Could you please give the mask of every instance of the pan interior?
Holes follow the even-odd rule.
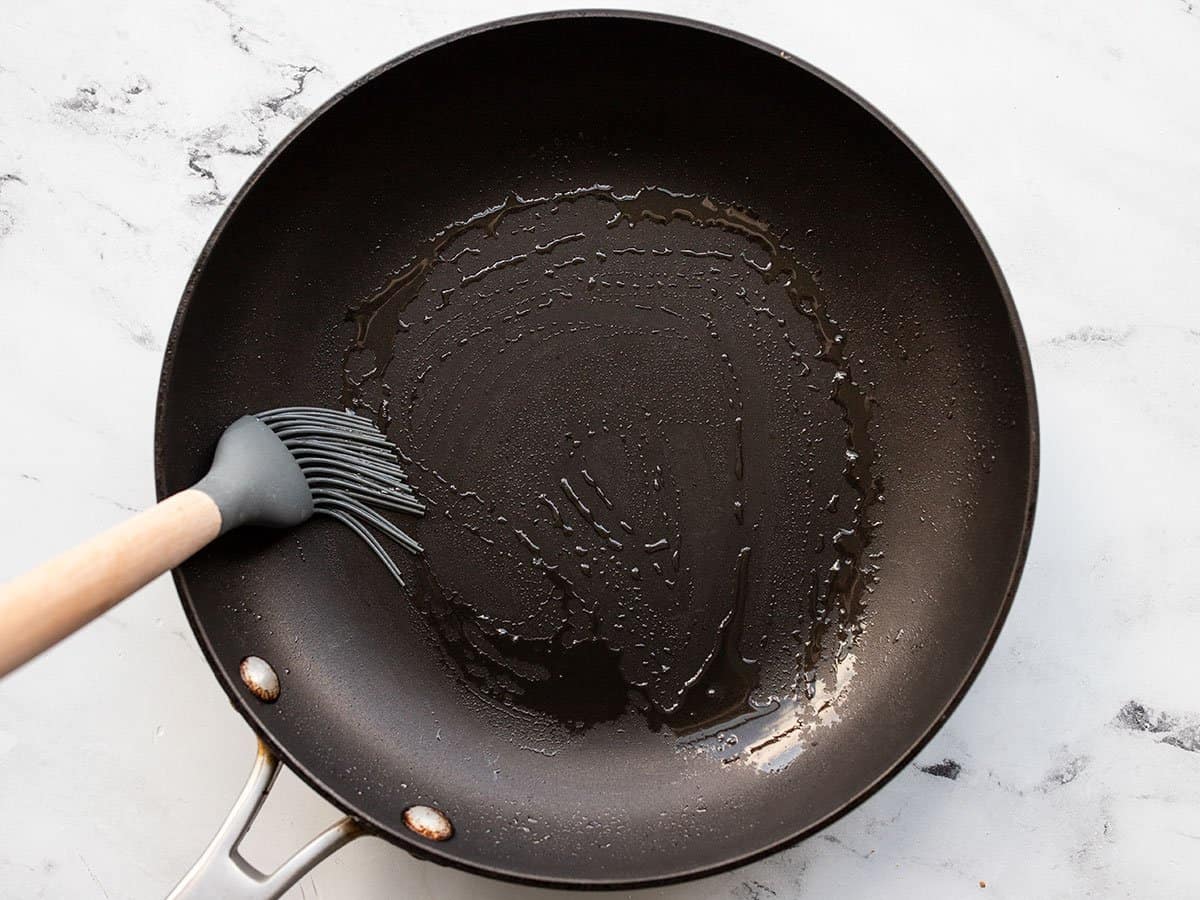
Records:
[[[486,30],[423,52],[351,90],[288,144],[239,200],[189,287],[164,374],[157,457],[160,492],[181,489],[201,474],[223,425],[245,412],[296,403],[355,407],[389,429],[432,512],[410,528],[427,552],[407,561],[405,591],[337,524],[316,520],[290,533],[235,532],[183,566],[177,575],[187,610],[218,674],[244,712],[313,784],[399,841],[415,843],[401,817],[413,802],[441,807],[456,825],[453,841],[419,849],[483,872],[552,883],[636,883],[678,878],[732,863],[805,833],[859,797],[925,737],[972,673],[1003,615],[1026,535],[1033,447],[1025,359],[1005,292],[969,223],[922,161],[885,125],[837,87],[783,58],[729,37],[674,23],[619,17],[560,17]],[[236,666],[253,652],[282,672],[281,700],[263,707],[241,688]]]

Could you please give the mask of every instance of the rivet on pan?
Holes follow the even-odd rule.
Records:
[[[268,703],[276,701],[280,694],[280,682],[277,674],[273,667],[261,657],[251,655],[243,659],[240,665],[240,674],[243,681],[252,693],[261,700]]]
[[[412,831],[421,836],[434,841],[445,841],[453,836],[453,826],[447,816],[439,810],[432,807],[421,805],[416,805],[405,810],[403,817],[405,825]]]

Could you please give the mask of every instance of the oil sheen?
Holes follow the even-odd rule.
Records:
[[[770,721],[771,736],[789,730],[845,663],[867,624],[867,600],[877,576],[878,554],[869,552],[883,497],[871,427],[871,387],[803,248],[742,207],[705,196],[647,187],[629,193],[595,185],[532,199],[513,195],[434,234],[372,294],[346,312],[354,331],[344,350],[342,401],[373,418],[399,446],[431,513],[413,532],[428,552],[411,566],[410,601],[450,669],[476,697],[524,716],[545,717],[575,730],[631,714],[685,742],[733,732],[741,723]]]

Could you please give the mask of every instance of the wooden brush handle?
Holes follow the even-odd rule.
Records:
[[[151,508],[0,586],[0,677],[8,673],[77,630],[161,574],[168,571],[212,541],[221,532],[221,515],[214,500],[200,490],[189,489],[170,497]]]

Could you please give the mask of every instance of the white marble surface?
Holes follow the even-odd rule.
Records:
[[[1182,0],[1063,0],[1059,2],[775,3],[667,0],[659,7],[760,36],[828,70],[874,102],[926,150],[971,207],[1007,273],[1028,332],[1038,381],[1044,444],[1039,519],[1019,599],[987,668],[953,718],[912,767],[854,813],[802,846],[732,874],[639,896],[659,898],[938,897],[1177,897],[1200,896],[1200,592],[1196,585],[1200,359],[1200,5]],[[152,501],[152,407],[165,337],[192,261],[223,206],[264,150],[343,83],[407,48],[472,23],[559,4],[349,0],[144,0],[98,4],[0,0],[0,407],[6,416],[0,448],[0,578]],[[192,861],[226,811],[248,769],[254,741],[209,674],[165,578],[0,685],[0,897],[149,898],[161,896]],[[418,862],[381,840],[355,842],[300,882],[290,898],[514,898],[531,892]],[[250,858],[270,864],[334,817],[333,809],[285,776],[249,844]],[[947,778],[921,770],[944,760]]]

